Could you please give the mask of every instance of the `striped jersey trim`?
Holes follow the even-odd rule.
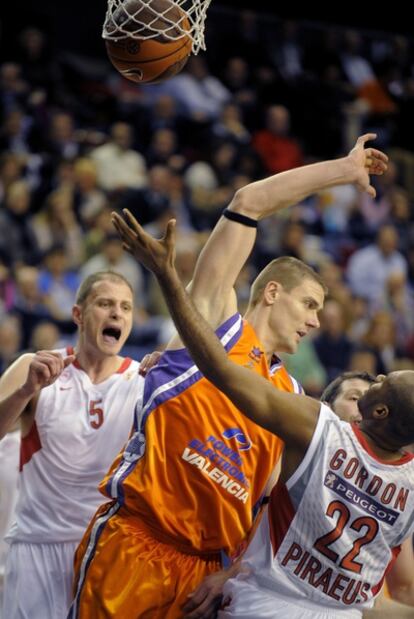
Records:
[[[158,364],[149,372],[145,383],[143,405],[143,424],[152,410],[167,400],[177,396],[190,386],[202,378],[202,374],[192,360],[186,349],[166,351],[162,356]],[[227,352],[235,345],[242,333],[242,319],[240,314],[236,314],[219,327],[216,333]]]

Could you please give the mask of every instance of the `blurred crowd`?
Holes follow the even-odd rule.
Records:
[[[414,40],[403,36],[356,32],[322,25],[283,21],[250,12],[215,11],[212,6],[207,21],[207,52],[191,57],[182,73],[160,84],[140,86],[122,78],[105,58],[92,58],[57,47],[42,30],[29,25],[21,30],[13,49],[8,49],[0,68],[0,372],[23,349],[51,349],[73,341],[75,327],[71,320],[71,309],[80,280],[91,272],[108,268],[122,272],[132,284],[136,301],[134,329],[125,352],[139,359],[144,353],[163,346],[173,330],[157,284],[124,250],[109,220],[111,211],[127,207],[151,232],[162,234],[166,221],[174,215],[178,222],[177,264],[183,281],[188,282],[205,239],[237,189],[264,176],[346,153],[359,133],[373,130],[378,136],[376,144],[392,157],[388,172],[375,180],[376,200],[346,185],[317,195],[260,226],[254,254],[238,280],[237,291],[242,304],[246,302],[250,282],[269,259],[283,255],[296,256],[318,269],[329,287],[329,296],[321,316],[321,329],[312,340],[303,341],[297,354],[287,360],[288,367],[308,392],[317,396],[328,381],[347,368],[379,373],[414,364]]]

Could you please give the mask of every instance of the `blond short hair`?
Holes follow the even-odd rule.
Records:
[[[83,280],[78,289],[76,295],[75,303],[79,305],[83,304],[86,300],[91,292],[93,287],[96,282],[105,281],[111,281],[117,283],[124,283],[130,290],[133,295],[133,290],[131,285],[125,277],[119,273],[112,271],[100,271],[90,275]]]
[[[327,287],[318,273],[312,268],[303,262],[293,257],[288,256],[284,256],[271,261],[259,274],[254,281],[251,288],[249,303],[249,307],[253,307],[257,305],[262,298],[266,285],[271,281],[275,281],[281,284],[286,292],[290,292],[294,288],[298,287],[304,280],[312,280],[321,286],[325,295],[328,291]]]

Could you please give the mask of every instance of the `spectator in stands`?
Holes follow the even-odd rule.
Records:
[[[406,276],[402,273],[396,273],[389,276],[386,283],[383,297],[378,305],[378,309],[383,310],[392,317],[395,327],[395,341],[397,349],[400,354],[405,352],[407,343],[414,332],[414,297],[412,289],[408,286]]]
[[[56,244],[47,251],[42,262],[42,266],[39,277],[39,289],[45,303],[49,310],[51,315],[56,321],[72,323],[71,318],[72,307],[75,302],[75,297],[80,281],[79,274],[69,268],[69,260],[64,246],[60,244]],[[74,330],[69,328],[70,332]]]
[[[375,184],[377,193],[376,199],[369,195],[363,196],[358,196],[358,201],[359,209],[362,215],[366,228],[374,235],[382,224],[390,222],[390,215],[392,207],[393,199],[395,193],[399,188],[397,183],[398,169],[394,162],[391,160],[388,169],[380,179],[377,179]]]
[[[14,301],[11,310],[15,315],[19,317],[22,331],[22,347],[27,348],[30,342],[32,331],[38,323],[47,320],[51,318],[50,312],[44,302],[42,294],[39,287],[39,270],[35,267],[23,266],[17,268],[15,272],[16,288]]]
[[[75,122],[73,117],[69,112],[63,111],[58,111],[53,114],[49,124],[46,137],[43,145],[43,149],[52,160],[56,157],[69,160],[73,159],[79,155],[81,149],[78,137],[75,128]]]
[[[244,125],[240,106],[233,102],[229,102],[224,105],[219,117],[212,127],[213,134],[219,138],[219,139],[231,141],[236,145],[244,145],[250,143],[251,137],[249,132]]]
[[[273,65],[277,68],[278,72],[285,81],[294,81],[300,79],[303,73],[303,51],[302,47],[299,27],[297,21],[285,21],[281,25],[279,36],[274,37],[270,44],[270,55]]]
[[[257,92],[254,86],[251,74],[251,68],[244,58],[237,56],[231,56],[228,60],[225,66],[223,76],[223,81],[232,96],[232,100],[242,109],[248,120],[254,123],[256,119],[252,117],[257,104]]]
[[[407,275],[407,262],[404,256],[397,250],[398,244],[398,236],[395,227],[389,224],[383,224],[378,231],[375,243],[356,251],[350,258],[347,268],[347,277],[354,294],[366,298],[371,306],[378,302],[383,298],[386,282],[390,275],[398,273]]]
[[[24,105],[29,91],[29,85],[22,76],[20,63],[12,62],[6,62],[0,65],[0,112],[6,113],[15,108]]]
[[[52,322],[45,321],[39,323],[33,330],[30,342],[30,347],[33,351],[46,350],[54,350],[62,347],[60,344],[60,332],[57,326]]]
[[[174,160],[176,160],[176,165],[180,165],[177,160],[181,160],[181,167],[183,167],[185,163],[185,159],[179,154],[179,147],[176,133],[172,130],[167,128],[157,129],[153,134],[146,155],[146,160],[149,167],[156,165],[169,165],[174,166]]]
[[[352,371],[365,371],[375,375],[377,366],[377,361],[375,353],[368,347],[363,345],[360,345],[355,347],[350,357],[348,366],[347,370]]]
[[[266,119],[265,128],[256,132],[253,136],[253,146],[262,159],[268,173],[274,174],[303,165],[304,160],[302,150],[298,143],[294,138],[290,136],[290,114],[288,109],[282,105],[271,105],[266,112]]]
[[[22,109],[16,107],[9,110],[0,129],[0,151],[7,151],[24,157],[26,155],[30,152],[31,148],[29,144],[29,140],[30,130],[32,122],[29,116],[25,115]]]
[[[117,205],[119,209],[127,208],[134,214],[138,216],[144,225],[155,220],[170,207],[171,173],[168,167],[164,165],[154,165],[148,172],[148,182],[147,186],[141,189],[129,189],[121,196]]]
[[[134,302],[136,306],[136,311],[140,311],[145,305],[145,300],[143,284],[143,277],[141,268],[133,258],[123,251],[122,244],[117,234],[113,229],[107,234],[102,243],[101,251],[92,257],[81,267],[80,272],[81,278],[84,279],[96,272],[110,270],[121,274],[128,279],[134,293]]]
[[[332,380],[342,372],[348,368],[353,346],[350,340],[346,334],[346,328],[344,315],[344,311],[339,302],[333,299],[328,299],[321,313],[321,327],[320,331],[314,340],[314,344],[316,352],[327,373],[328,382]]]
[[[203,122],[209,122],[217,119],[223,106],[230,98],[230,93],[218,78],[214,76],[210,73],[205,59],[201,56],[190,56],[189,60],[183,72],[175,76],[160,86],[159,90],[160,94],[167,94],[173,97],[177,101],[185,116],[196,123]]]
[[[5,151],[0,157],[0,201],[3,201],[10,185],[14,182],[22,178],[24,167],[24,161],[22,157]]]
[[[106,196],[98,184],[97,169],[96,163],[92,159],[85,157],[81,157],[76,160],[74,164],[74,182],[73,186],[74,194],[74,203],[82,225],[88,228],[96,215],[100,212],[107,202]]]
[[[9,185],[3,204],[3,208],[0,211],[0,252],[7,261],[9,265],[22,264],[26,263],[33,264],[39,259],[39,250],[36,238],[30,225],[29,216],[31,200],[31,195],[28,183],[22,180],[17,180]]]
[[[73,202],[73,192],[67,189],[61,188],[56,190],[49,194],[43,209],[33,217],[30,221],[39,248],[43,253],[48,251],[57,243],[64,247],[68,260],[69,266],[76,269],[80,264],[83,258],[83,244],[82,231],[76,219]]]
[[[376,365],[375,374],[387,374],[392,371],[394,362],[397,356],[396,343],[396,333],[395,324],[392,316],[387,311],[378,311],[373,314],[370,320],[367,331],[362,339],[362,343],[372,351],[376,358]]]
[[[90,152],[90,156],[96,164],[98,173],[98,181],[100,186],[107,191],[122,190],[129,188],[139,188],[144,187],[147,183],[146,163],[144,157],[132,148],[133,140],[133,132],[132,128],[129,124],[121,122],[117,122],[111,126],[110,140],[107,143],[94,149]]]
[[[21,331],[19,321],[17,317],[9,315],[10,316],[3,317],[0,321],[0,373],[1,375],[11,362],[15,358],[21,347]]]

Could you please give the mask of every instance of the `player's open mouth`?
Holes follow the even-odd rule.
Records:
[[[105,327],[102,332],[103,338],[105,342],[111,344],[115,344],[120,339],[121,335],[121,329],[120,329],[116,327]]]
[[[301,338],[303,338],[306,334],[306,332],[304,331],[297,331],[298,336]]]

